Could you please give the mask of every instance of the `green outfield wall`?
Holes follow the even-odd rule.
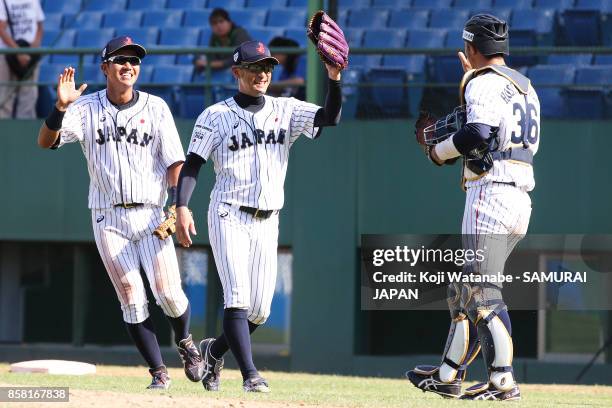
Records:
[[[358,355],[367,349],[357,293],[360,233],[459,233],[465,197],[459,186],[460,166],[438,168],[429,163],[414,142],[413,121],[345,121],[338,128],[326,129],[319,140],[301,139],[293,146],[285,188],[286,204],[281,216],[280,244],[292,248],[294,257],[290,368],[294,370],[363,373],[365,364],[385,364]],[[3,221],[0,230],[0,241],[14,245],[22,241],[91,244],[93,240],[87,203],[88,176],[84,158],[78,145],[67,145],[56,151],[41,150],[35,143],[40,121],[1,121],[0,164],[4,185],[0,206]],[[542,121],[540,151],[535,159],[536,189],[532,194],[533,209],[530,233],[612,233],[612,162],[608,157],[612,147],[612,122],[546,121]],[[212,166],[207,164],[203,168],[192,204],[198,232],[196,244],[207,244],[205,213],[214,178]],[[177,121],[184,147],[188,146],[193,121]],[[410,334],[410,320],[396,319],[399,332]],[[442,319],[437,337],[447,330],[447,322]],[[430,342],[421,338],[413,344]],[[320,347],[322,337],[326,346]]]

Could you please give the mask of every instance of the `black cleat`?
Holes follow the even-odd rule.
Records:
[[[224,362],[223,358],[215,359],[210,352],[210,348],[215,340],[214,338],[209,338],[201,341],[200,344],[200,352],[203,359],[203,373],[201,381],[204,387],[207,391],[218,391],[220,382],[220,373],[223,367]]]
[[[169,389],[171,382],[169,375],[165,366],[161,366],[154,369],[149,369],[150,374],[153,378],[151,384],[146,389],[161,390],[165,390]]]
[[[247,392],[270,393],[270,389],[265,379],[259,376],[250,378],[244,381],[243,386],[244,391]]]
[[[519,401],[521,397],[520,391],[516,383],[510,391],[500,391],[492,383],[480,383],[466,389],[464,395],[460,397],[460,399],[467,400],[477,400],[500,401]]]
[[[445,398],[458,398],[461,394],[461,389],[462,381],[457,379],[450,383],[445,383],[440,380],[438,371],[439,367],[437,366],[420,365],[409,371],[405,374],[409,381],[416,387],[420,389],[424,392],[429,391],[437,394]]]
[[[184,366],[185,373],[188,379],[193,382],[197,382],[202,380],[204,369],[204,365],[200,353],[192,340],[192,336],[191,334],[185,339],[184,339],[179,342],[178,351]]]

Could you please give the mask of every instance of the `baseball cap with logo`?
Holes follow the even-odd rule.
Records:
[[[260,41],[247,41],[239,45],[235,50],[233,54],[233,59],[234,65],[249,64],[266,60],[272,62],[274,66],[279,64],[279,62],[276,58],[272,57],[269,49]]]
[[[105,60],[106,58],[120,50],[127,49],[131,49],[135,51],[137,56],[142,59],[146,56],[146,51],[144,47],[138,44],[133,42],[132,38],[128,36],[120,36],[110,40],[102,50],[101,55],[102,60]]]

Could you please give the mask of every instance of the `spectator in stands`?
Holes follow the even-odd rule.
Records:
[[[250,36],[245,29],[233,23],[228,12],[224,9],[220,8],[216,8],[211,13],[209,17],[209,23],[211,27],[212,33],[209,43],[209,47],[229,47],[234,48],[244,42],[251,40]],[[205,69],[207,65],[216,70],[230,68],[233,63],[231,54],[216,54],[207,56],[203,54],[195,58],[194,63],[196,71],[201,71]]]
[[[39,47],[42,41],[44,16],[39,0],[2,0],[0,7],[0,48]],[[20,86],[18,82],[16,86],[6,85],[0,85],[0,118],[36,118],[36,103],[38,95],[38,86]],[[39,73],[39,55],[24,54],[0,55],[0,82],[11,81],[37,81]]]
[[[302,56],[298,54],[272,53],[272,56],[278,60],[280,69],[278,74],[274,73],[275,81],[270,84],[268,92],[270,95],[277,96],[294,97],[301,100],[305,100],[305,90],[304,86],[306,73],[306,59]],[[269,44],[269,48],[278,47],[299,47],[298,43],[292,39],[281,37],[274,37]]]

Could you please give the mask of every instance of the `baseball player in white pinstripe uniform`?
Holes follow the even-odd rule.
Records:
[[[540,120],[540,108],[538,98],[528,79],[505,65],[504,56],[508,54],[508,28],[505,22],[491,15],[474,15],[466,24],[463,33],[466,54],[458,53],[466,73],[462,85],[464,107],[424,130],[417,129],[417,138],[422,137],[426,142],[426,154],[435,164],[442,165],[463,155],[463,183],[466,190],[466,201],[462,225],[463,247],[482,251],[486,254],[484,262],[475,262],[464,269],[466,274],[492,274],[503,273],[506,260],[516,245],[526,234],[531,213],[531,200],[528,193],[535,185],[532,163],[539,146]],[[441,364],[437,366],[420,365],[407,373],[408,379],[417,387],[446,397],[479,400],[517,401],[521,396],[512,371],[513,348],[510,318],[502,297],[501,284],[450,284],[448,301],[452,320]],[[461,396],[461,388],[467,368],[481,348],[489,375],[488,381],[469,387]]]
[[[40,129],[38,141],[41,147],[56,149],[67,143],[79,142],[85,156],[90,177],[89,198],[95,240],[101,257],[117,294],[128,331],[148,365],[152,378],[149,389],[166,389],[171,385],[149,314],[145,289],[140,272],[141,266],[145,271],[152,293],[173,327],[177,346],[188,378],[195,382],[200,381],[203,371],[203,361],[189,333],[190,305],[182,289],[176,254],[172,239],[160,240],[151,233],[165,218],[163,208],[169,194],[172,202],[175,198],[177,180],[184,158],[181,142],[169,108],[161,98],[132,89],[139,75],[141,59],[146,55],[145,49],[127,37],[119,37],[110,41],[101,53],[101,68],[107,79],[107,89],[81,97],[86,85],[75,88],[73,68],[66,68],[59,78],[55,108]]]
[[[185,165],[179,178],[177,208],[177,235],[179,242],[185,246],[191,245],[190,232],[195,233],[194,223],[187,207],[200,166],[211,157],[216,175],[216,182],[211,194],[208,218],[210,241],[224,293],[224,332],[220,337],[202,340],[200,347],[205,364],[203,383],[206,390],[215,391],[219,389],[219,378],[225,353],[230,347],[241,369],[244,390],[250,392],[270,392],[267,383],[259,374],[252,361],[250,334],[268,318],[276,281],[277,266],[278,220],[284,201],[283,187],[287,168],[290,148],[301,134],[313,140],[320,136],[322,126],[334,126],[339,122],[341,106],[340,69],[326,64],[329,78],[327,99],[324,107],[292,98],[273,98],[265,95],[274,66],[279,63],[259,40],[242,43],[235,51],[232,71],[239,84],[239,94],[209,107],[199,116],[194,129]]]

